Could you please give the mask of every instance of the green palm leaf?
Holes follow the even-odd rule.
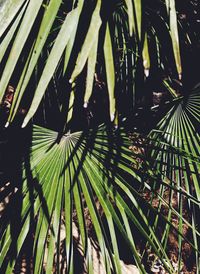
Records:
[[[199,245],[200,228],[196,226],[199,209],[200,190],[199,186],[200,138],[198,129],[200,118],[200,98],[198,89],[183,98],[176,98],[172,107],[156,128],[148,135],[149,144],[140,155],[129,150],[131,143],[123,128],[115,132],[109,127],[103,126],[83,132],[65,133],[66,129],[72,130],[75,115],[83,112],[83,104],[89,112],[90,105],[96,106],[96,85],[100,86],[98,91],[103,102],[102,109],[109,102],[110,120],[117,124],[118,117],[125,116],[129,109],[123,102],[128,102],[131,112],[137,98],[137,85],[140,93],[141,86],[136,84],[140,78],[147,78],[150,72],[150,66],[156,65],[165,71],[169,56],[163,44],[162,35],[171,42],[170,49],[173,53],[175,62],[170,69],[176,66],[179,76],[182,72],[175,0],[159,2],[159,7],[167,7],[169,22],[167,16],[152,8],[153,4],[144,5],[142,1],[126,0],[108,4],[104,1],[73,1],[37,0],[0,1],[0,59],[1,63],[0,104],[5,96],[7,86],[13,81],[16,88],[7,124],[13,122],[20,107],[24,103],[27,108],[27,114],[24,120],[23,127],[32,119],[38,118],[42,125],[41,108],[45,117],[48,112],[54,117],[52,109],[58,107],[60,116],[65,116],[62,122],[63,134],[40,126],[33,125],[28,151],[24,154],[19,183],[10,182],[8,188],[3,190],[2,199],[10,199],[1,216],[0,247],[0,269],[7,274],[13,272],[30,238],[31,255],[34,259],[34,273],[63,273],[75,273],[76,251],[77,242],[84,261],[83,265],[88,273],[95,273],[92,255],[96,246],[102,264],[106,273],[124,273],[121,266],[120,233],[134,263],[142,273],[146,273],[144,259],[149,249],[160,258],[164,268],[170,273],[174,273],[168,252],[168,242],[171,230],[175,231],[178,239],[179,256],[178,260],[180,273],[182,257],[181,253],[184,242],[188,242],[195,252],[198,273]],[[107,93],[100,92],[102,82],[107,79]],[[157,234],[161,222],[165,224],[163,234],[160,238]],[[165,80],[165,85],[174,98],[178,96]],[[184,233],[183,228],[186,225],[193,236],[188,238]],[[83,17],[87,14],[88,27],[82,28]],[[45,94],[53,96],[46,104]],[[150,194],[150,200],[145,200],[144,193]],[[189,218],[184,212],[185,203],[189,213]],[[174,223],[173,218],[179,218],[178,227]],[[177,198],[177,206],[173,205],[174,194]],[[79,46],[78,35],[82,38],[83,42]],[[140,66],[143,61],[145,77]],[[92,225],[93,237],[87,223]],[[161,214],[164,206],[168,214]],[[141,238],[143,250],[137,242]],[[159,29],[162,24],[163,31],[161,36]],[[154,204],[155,196],[158,203],[156,208]],[[80,121],[78,128],[84,127]],[[52,99],[56,97],[55,103]]]
[[[22,190],[18,189],[18,195],[21,196],[20,230],[15,243],[10,235],[12,224],[8,224],[2,232],[1,243],[1,265],[6,265],[6,259],[15,245],[15,258],[6,267],[6,273],[11,273],[22,248],[23,244],[29,233],[32,224],[35,222],[33,252],[35,258],[34,273],[40,273],[44,267],[47,272],[51,272],[53,266],[60,268],[59,262],[61,226],[64,219],[66,238],[65,237],[66,266],[69,273],[73,273],[74,262],[73,247],[74,242],[73,237],[73,214],[77,216],[77,228],[79,229],[84,257],[89,259],[86,263],[88,271],[91,267],[91,260],[88,256],[91,239],[88,236],[88,227],[83,215],[86,208],[83,203],[85,200],[95,232],[103,263],[107,273],[114,271],[120,274],[121,268],[118,243],[120,244],[115,229],[119,229],[124,238],[136,263],[143,273],[145,272],[136,248],[134,233],[130,226],[134,225],[160,258],[165,258],[168,263],[163,262],[170,271],[170,265],[167,255],[156,236],[153,227],[151,227],[140,204],[137,200],[141,198],[139,187],[143,185],[140,177],[136,174],[130,164],[136,161],[131,157],[131,152],[128,148],[129,140],[122,131],[116,133],[105,127],[101,127],[97,130],[91,130],[86,134],[81,132],[64,134],[59,143],[57,132],[34,125],[32,135],[29,158],[23,163],[23,183]],[[97,201],[101,206],[106,221],[102,220],[101,213],[97,206]],[[138,217],[130,210],[130,205],[137,211]],[[130,176],[129,180],[123,179],[124,176]]]
[[[107,79],[108,96],[111,120],[120,113],[117,108],[123,109],[122,102],[126,96],[134,107],[135,101],[135,85],[138,59],[144,59],[145,76],[149,75],[150,62],[151,58],[156,58],[159,66],[166,68],[164,60],[169,58],[168,53],[162,49],[162,40],[153,21],[150,26],[145,26],[143,31],[143,17],[147,17],[147,21],[155,17],[163,25],[163,18],[153,10],[146,9],[140,1],[118,1],[113,9],[108,10],[99,0],[94,3],[93,9],[88,12],[89,23],[86,30],[82,29],[79,22],[85,12],[87,14],[87,6],[83,1],[71,2],[71,7],[66,8],[64,2],[52,0],[47,2],[41,1],[12,1],[4,1],[2,7],[2,41],[0,47],[0,59],[3,65],[0,86],[0,101],[2,101],[8,84],[14,80],[15,93],[8,119],[7,125],[13,121],[20,106],[27,97],[33,97],[32,103],[28,105],[29,110],[23,124],[24,127],[32,119],[46,93],[50,92],[49,87],[54,78],[65,83],[69,82],[79,81],[79,75],[84,74],[84,67],[88,64],[88,73],[86,77],[86,84],[84,94],[86,104],[91,97],[96,69],[96,63],[98,63],[98,69],[106,68],[106,75],[102,76]],[[180,53],[175,6],[171,2],[170,25],[165,24],[165,35],[171,35],[172,46],[179,74],[181,73]],[[77,46],[77,34],[85,38],[82,46]],[[158,46],[156,52],[147,44],[155,40]],[[38,74],[38,65],[41,61],[44,65]],[[102,60],[97,56],[104,51]],[[109,17],[101,15],[109,11]],[[24,51],[29,52],[28,56],[24,55]],[[16,71],[21,77],[15,77]],[[34,85],[34,89],[30,91],[30,86]],[[37,24],[37,29],[32,30]],[[79,95],[79,90],[74,97]],[[39,14],[43,14],[41,20]]]
[[[154,168],[160,172],[161,176],[167,183],[165,186],[161,185],[159,191],[161,199],[164,199],[165,193],[169,189],[171,200],[168,205],[172,208],[168,212],[168,220],[172,220],[174,212],[178,216],[179,220],[178,232],[180,232],[179,239],[179,247],[180,251],[179,264],[179,270],[180,272],[181,259],[181,252],[183,240],[182,234],[183,232],[183,225],[187,223],[191,230],[193,235],[192,242],[196,251],[196,261],[197,269],[199,269],[198,261],[199,259],[198,247],[199,232],[198,227],[196,227],[197,220],[196,220],[200,204],[200,200],[199,175],[198,171],[200,167],[200,146],[199,148],[200,140],[199,131],[198,127],[200,119],[200,110],[199,106],[200,98],[199,88],[197,88],[187,96],[177,102],[158,125],[158,129],[150,133],[150,137],[155,148],[151,152],[151,156],[154,161]],[[185,218],[185,214],[182,209],[186,207],[185,203],[190,213],[189,224]],[[170,230],[170,226],[167,226],[163,238],[163,242],[167,243],[168,234]],[[172,203],[174,195],[176,195],[178,202],[177,208],[174,208]],[[161,200],[160,206],[161,208],[162,202]]]
[[[169,23],[171,37],[172,41],[174,54],[176,63],[177,70],[180,80],[182,76],[182,69],[180,52],[179,39],[178,29],[177,14],[174,0],[166,0],[166,4],[167,10],[169,17],[170,25]]]
[[[40,9],[43,1],[41,0],[40,0],[36,2],[34,1],[30,1],[26,9],[23,19],[21,23],[20,28],[15,39],[12,49],[2,76],[1,78],[0,85],[0,102],[2,99],[5,91],[9,83],[9,81],[11,77],[16,65],[24,46],[35,20]]]
[[[0,4],[0,19],[1,17],[0,25],[0,37],[2,36],[17,13],[23,5],[24,4],[29,1],[23,0],[14,0],[16,1],[8,0],[2,0]]]

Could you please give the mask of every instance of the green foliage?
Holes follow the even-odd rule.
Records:
[[[73,273],[76,262],[75,252],[74,225],[80,238],[82,256],[88,273],[93,273],[92,247],[95,245],[99,251],[106,273],[121,273],[121,236],[131,256],[131,263],[136,264],[141,273],[148,273],[144,260],[148,249],[161,259],[164,268],[170,273],[175,273],[168,250],[169,231],[175,231],[179,242],[178,274],[181,270],[183,242],[187,242],[194,250],[198,274],[199,244],[199,233],[197,223],[197,218],[199,211],[199,149],[200,92],[198,88],[180,98],[171,85],[174,79],[181,78],[182,70],[177,17],[175,1],[160,1],[158,10],[142,1],[85,1],[32,0],[16,1],[0,1],[0,60],[1,64],[0,101],[4,102],[8,85],[11,84],[16,88],[8,115],[3,123],[7,126],[20,122],[20,126],[29,128],[23,131],[29,133],[23,145],[22,162],[17,168],[21,175],[10,179],[9,183],[2,188],[2,202],[9,197],[9,203],[4,207],[1,219],[0,244],[0,267],[4,273],[12,273],[29,239],[30,239],[30,257],[34,257],[33,268],[35,273],[61,273],[60,256],[64,257],[67,273]],[[168,113],[163,115],[157,127],[135,145],[136,152],[130,150],[132,144],[121,118],[132,112],[137,102],[148,99],[138,88],[138,83],[142,85],[156,68],[167,74],[167,79],[161,79],[172,98]],[[94,118],[95,122],[85,126],[85,112]],[[159,226],[164,223],[163,236],[158,236]],[[94,233],[92,238],[87,219],[91,221]],[[183,229],[185,224],[192,236],[185,235]],[[190,213],[187,219],[183,210],[185,205]],[[177,206],[172,203],[174,195],[177,199]],[[158,202],[158,207],[153,204],[155,196]],[[167,40],[169,51],[164,50]],[[178,227],[174,222],[174,218],[179,220]],[[147,200],[144,194],[148,194],[151,199]],[[164,206],[167,214],[161,213]],[[96,114],[98,107],[100,114],[98,118]],[[18,146],[18,141],[14,140],[14,146]],[[158,29],[162,26],[162,36]]]
[[[8,119],[8,123],[12,122],[23,99],[27,97],[26,93],[31,93],[32,101],[24,121],[23,127],[32,119],[38,108],[45,93],[52,92],[50,86],[55,79],[63,73],[63,81],[68,81],[73,85],[78,83],[79,76],[87,64],[88,67],[87,86],[85,90],[85,104],[91,98],[96,60],[99,68],[106,71],[106,75],[101,75],[106,78],[108,90],[108,98],[110,106],[110,117],[112,121],[118,113],[115,109],[120,103],[120,97],[125,95],[134,104],[135,99],[133,83],[139,62],[143,55],[144,72],[148,77],[151,66],[151,56],[157,55],[159,66],[165,67],[164,57],[168,54],[163,51],[159,44],[160,38],[154,25],[148,26],[146,18],[150,17],[148,8],[137,1],[119,1],[109,6],[103,1],[96,1],[96,3],[79,1],[71,7],[59,1],[52,0],[50,1],[16,1],[4,1],[2,5],[2,14],[6,17],[7,12],[9,20],[1,19],[1,35],[2,41],[0,49],[3,68],[0,85],[0,100],[2,100],[8,85],[10,81],[14,83],[16,90],[11,110]],[[166,9],[165,16],[169,18],[170,26],[165,26],[165,35],[171,35],[171,45],[169,45],[174,52],[178,75],[181,76],[181,69],[178,30],[174,3],[173,0],[169,7],[159,4]],[[151,51],[149,45],[154,41],[158,43],[157,52]],[[69,95],[73,88],[66,84],[66,91]],[[164,14],[157,14],[158,20],[162,22]],[[82,28],[84,15],[88,27]],[[40,70],[37,64],[41,62],[46,65]],[[83,44],[78,44],[78,35]],[[104,48],[104,57],[102,60],[102,52]],[[167,8],[171,11],[167,16]],[[117,91],[123,86],[122,92]],[[32,91],[33,83],[36,88]],[[163,60],[159,58],[163,54]],[[29,53],[27,57],[25,51]]]

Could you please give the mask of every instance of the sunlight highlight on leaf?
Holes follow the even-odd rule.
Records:
[[[47,39],[52,26],[62,1],[60,0],[51,0],[48,5],[45,11],[45,12],[37,37],[30,60],[27,60],[24,71],[26,73],[22,73],[22,76],[16,89],[14,98],[10,112],[9,119],[8,117],[8,122],[11,122],[16,114],[18,108],[22,97],[28,84],[34,70],[40,56],[44,45]]]
[[[176,10],[175,4],[175,0],[166,0],[166,4],[167,10],[169,17],[170,25],[169,23],[172,42],[174,53],[176,64],[179,79],[181,79],[182,73],[182,69],[180,51],[179,39],[178,30],[178,26]]]
[[[7,62],[1,78],[0,85],[0,103],[2,99],[5,91],[9,83],[11,77],[16,65],[24,46],[33,25],[36,17],[41,7],[43,0],[39,0],[37,1],[30,1],[23,18],[23,20],[21,24],[14,42]]]
[[[100,27],[102,23],[100,15],[101,4],[101,0],[98,0],[94,11],[92,15],[91,21],[82,47],[77,59],[74,71],[73,72],[70,79],[70,83],[73,83],[79,74],[80,74],[84,67],[94,44],[98,43],[98,39]]]
[[[36,90],[35,93],[31,106],[24,120],[22,127],[25,127],[35,113],[40,103],[48,85],[52,77],[65,49],[70,38],[72,32],[77,22],[79,13],[77,7],[76,9],[71,11],[66,17],[66,18],[58,35],[50,54],[44,69]]]
[[[88,104],[90,98],[92,93],[94,80],[95,70],[97,57],[98,41],[97,39],[96,39],[91,49],[88,59],[87,70],[86,87],[84,99],[84,104]]]
[[[143,47],[143,51],[142,53],[143,59],[144,73],[147,78],[149,76],[150,64],[150,60],[149,51],[148,44],[147,33],[145,33],[144,43]]]
[[[115,74],[114,61],[112,49],[112,43],[110,33],[109,25],[107,22],[106,31],[106,32],[104,44],[104,54],[106,70],[107,83],[109,96],[110,112],[110,117],[111,121],[114,121],[116,113],[115,114],[116,110],[115,89]]]

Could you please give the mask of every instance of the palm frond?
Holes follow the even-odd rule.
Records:
[[[92,4],[88,13],[88,25],[86,29],[82,28],[80,22],[87,11],[87,3],[80,1],[67,6],[61,1],[52,0],[47,3],[41,0],[36,2],[32,1],[16,1],[15,9],[8,2],[3,4],[2,11],[9,10],[9,20],[2,19],[2,42],[0,46],[0,59],[2,63],[2,72],[0,86],[0,101],[2,101],[9,83],[14,81],[15,93],[9,116],[7,120],[7,125],[13,121],[25,97],[34,98],[27,104],[28,110],[23,125],[24,127],[31,120],[38,109],[45,93],[51,92],[50,86],[52,81],[55,77],[64,82],[68,93],[73,89],[69,87],[68,81],[75,86],[78,82],[80,75],[84,74],[84,68],[88,65],[88,73],[84,88],[85,107],[91,97],[94,89],[94,80],[97,70],[106,70],[105,75],[100,75],[106,79],[108,92],[107,97],[110,107],[110,117],[112,121],[121,112],[127,113],[122,104],[123,101],[128,102],[133,109],[136,99],[136,91],[137,73],[140,69],[140,62],[143,58],[144,72],[147,78],[151,70],[151,58],[156,58],[158,66],[164,69],[170,54],[162,47],[162,38],[156,24],[162,23],[165,35],[171,42],[171,54],[170,58],[175,60],[179,74],[181,74],[181,65],[177,21],[174,2],[170,2],[169,25],[165,15],[145,6],[139,1],[122,1],[109,8],[99,0]],[[84,39],[82,46],[78,45],[77,34]],[[41,62],[45,64],[40,70],[37,74],[37,66]],[[151,43],[158,43],[156,50],[152,48]],[[34,81],[34,87],[30,92],[30,87]],[[66,101],[65,110],[70,103]],[[145,17],[150,19],[150,26]],[[104,56],[99,57],[104,50]],[[161,8],[166,7],[160,3]]]
[[[199,252],[199,227],[195,225],[198,223],[196,219],[199,211],[200,201],[199,183],[200,153],[199,155],[200,147],[199,148],[200,140],[199,132],[200,110],[199,106],[200,98],[199,88],[194,90],[187,96],[178,101],[168,112],[158,125],[158,128],[152,131],[149,136],[152,142],[151,158],[155,160],[152,168],[159,172],[162,179],[167,184],[158,186],[161,201],[159,206],[161,210],[163,201],[161,200],[166,198],[166,192],[169,192],[169,201],[167,201],[169,207],[168,216],[168,220],[173,220],[173,216],[177,216],[179,223],[177,228],[180,233],[178,238],[179,242],[180,255],[179,260],[179,270],[180,272],[181,260],[181,251],[183,247],[183,243],[184,237],[182,236],[184,226],[189,227],[193,235],[192,239],[192,243],[196,251],[196,257],[197,273],[199,268]],[[169,234],[170,228],[168,225],[166,228],[165,235],[163,235],[163,241],[167,246],[167,239]],[[177,203],[173,204],[175,199],[177,199]]]
[[[162,259],[165,267],[172,271],[168,257],[147,218],[141,204],[141,195],[139,190],[143,183],[139,175],[134,170],[131,163],[135,162],[129,149],[130,141],[122,131],[115,132],[103,126],[95,131],[91,130],[86,134],[81,132],[65,134],[58,143],[58,134],[54,131],[37,126],[33,126],[32,141],[30,148],[30,153],[25,159],[23,166],[23,184],[13,197],[13,206],[16,200],[20,198],[21,210],[19,216],[19,231],[15,236],[15,241],[12,237],[13,226],[5,212],[10,208],[6,208],[1,220],[5,220],[5,226],[1,233],[1,266],[6,268],[6,273],[11,273],[25,241],[34,223],[33,233],[34,237],[32,251],[35,259],[34,268],[35,273],[40,273],[44,267],[50,271],[56,263],[59,270],[60,239],[62,223],[64,224],[66,237],[64,241],[65,245],[66,263],[69,272],[73,273],[74,262],[73,247],[73,230],[74,216],[77,216],[77,228],[80,232],[83,254],[86,259],[88,271],[92,262],[88,256],[90,252],[91,239],[88,235],[87,219],[83,218],[87,206],[90,218],[95,231],[95,238],[99,247],[103,263],[107,273],[114,271],[121,274],[121,268],[119,250],[119,240],[117,230],[122,235],[132,255],[132,260],[136,263],[143,273],[146,273],[137,250],[133,227],[143,236],[153,249],[156,254]],[[14,249],[16,254],[11,256]],[[9,264],[7,257],[11,260]]]

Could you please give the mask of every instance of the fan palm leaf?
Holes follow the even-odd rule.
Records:
[[[118,124],[118,114],[124,114],[121,101],[127,97],[133,109],[136,99],[136,75],[143,62],[145,77],[149,76],[152,58],[164,71],[169,54],[164,49],[159,29],[161,23],[166,33],[175,62],[174,66],[180,76],[182,72],[180,54],[177,18],[174,0],[160,3],[168,17],[144,5],[142,1],[118,1],[112,5],[100,0],[94,1],[69,1],[69,7],[59,0],[0,1],[0,36],[1,40],[0,49],[1,72],[0,91],[0,102],[4,98],[8,84],[14,80],[16,89],[6,125],[13,122],[21,103],[28,97],[28,110],[22,126],[25,127],[39,113],[41,104],[46,109],[45,95],[54,94],[57,102],[51,102],[52,109],[56,106],[65,117],[61,132],[45,128],[40,125],[33,125],[28,150],[24,154],[21,170],[22,174],[18,184],[11,182],[16,188],[11,191],[4,189],[3,198],[10,198],[10,203],[5,208],[1,217],[0,245],[1,249],[0,266],[5,273],[12,273],[30,237],[31,256],[34,260],[33,273],[61,273],[64,266],[67,273],[75,273],[75,231],[78,231],[78,240],[87,273],[93,273],[94,265],[91,254],[95,245],[98,250],[106,273],[122,273],[119,233],[122,236],[132,259],[142,273],[146,273],[144,258],[148,248],[159,257],[165,269],[170,273],[174,273],[167,247],[170,231],[175,229],[179,243],[179,262],[178,271],[181,271],[181,251],[184,240],[193,247],[198,265],[199,250],[199,232],[196,226],[199,209],[199,133],[198,128],[200,113],[199,103],[200,99],[198,91],[194,91],[186,97],[175,100],[173,106],[159,124],[157,129],[152,131],[148,137],[150,141],[147,155],[141,154],[142,163],[138,163],[138,152],[135,156],[129,148],[131,144],[123,128],[119,128],[115,133],[108,125],[78,132],[70,132],[73,117],[78,113],[74,110],[77,97],[87,109],[91,100],[98,71],[105,71],[101,76],[106,79],[106,94],[109,107],[110,120]],[[166,226],[161,238],[157,235],[160,219]],[[189,240],[182,229],[186,223],[193,235]],[[151,192],[152,197],[147,202],[141,191]],[[138,247],[137,232],[142,239],[143,253]],[[87,12],[87,28],[82,28],[81,21]],[[187,218],[182,210],[185,203],[191,215]],[[88,222],[92,223],[95,236],[91,237]],[[153,194],[158,199],[158,207],[153,206]],[[177,197],[178,205],[174,206],[172,202],[174,193]],[[161,213],[163,205],[167,208],[167,216]],[[179,219],[179,226],[174,225],[173,216]],[[82,41],[81,46],[77,41],[79,34]],[[59,91],[65,100],[59,101]],[[50,88],[53,80],[55,90]],[[174,97],[178,96],[168,87]],[[168,202],[165,192],[169,191]],[[15,219],[10,212],[16,212]],[[81,82],[84,77],[86,85]]]
[[[149,226],[149,222],[138,200],[142,200],[139,189],[143,183],[131,165],[135,161],[131,156],[131,152],[128,148],[129,140],[122,131],[115,133],[101,126],[97,131],[91,131],[86,135],[81,132],[65,134],[58,143],[58,133],[38,126],[33,126],[32,141],[29,154],[23,165],[23,186],[14,194],[21,197],[20,228],[14,243],[11,235],[12,227],[12,222],[8,219],[1,233],[1,266],[6,268],[6,273],[11,273],[22,248],[25,240],[30,232],[31,226],[35,223],[34,234],[33,253],[35,258],[34,273],[40,273],[44,267],[50,273],[56,261],[58,270],[59,266],[61,226],[63,221],[65,225],[66,235],[65,243],[66,265],[69,273],[73,273],[74,262],[73,247],[73,215],[76,214],[78,220],[77,224],[80,234],[84,257],[88,259],[87,264],[88,272],[92,263],[88,253],[91,244],[86,220],[83,218],[85,207],[83,203],[85,200],[95,232],[95,237],[100,250],[106,273],[116,272],[121,274],[121,268],[118,243],[120,244],[116,231],[116,227],[123,236],[131,252],[136,263],[143,273],[146,272],[136,249],[135,238],[131,226],[135,226],[152,247],[156,254],[161,257],[166,268],[171,268],[170,263],[167,255],[156,235],[153,227]],[[102,208],[106,221],[102,220],[102,215],[97,206],[97,200]],[[9,264],[7,260],[11,256],[13,247],[16,253]],[[2,216],[2,220],[6,220],[6,211],[10,209],[5,208],[5,215]],[[137,216],[132,212],[131,207],[137,211]]]
[[[196,250],[196,257],[197,273],[199,268],[198,262],[199,258],[199,248],[198,244],[199,240],[199,226],[196,227],[197,221],[197,215],[199,211],[200,200],[199,193],[199,167],[200,162],[199,145],[200,143],[198,126],[200,117],[200,112],[199,103],[200,97],[199,88],[196,88],[187,96],[181,99],[179,98],[177,102],[169,111],[159,124],[157,129],[152,131],[149,136],[153,140],[152,143],[154,148],[151,152],[151,156],[154,161],[154,169],[160,172],[161,176],[167,183],[165,186],[161,185],[159,190],[160,196],[164,199],[166,191],[170,192],[171,201],[168,201],[169,206],[175,210],[179,220],[178,229],[180,233],[179,240],[180,255],[179,262],[179,270],[180,272],[181,253],[183,237],[183,226],[186,222],[193,234],[193,244]],[[186,206],[187,203],[188,213],[190,211],[189,224],[185,218],[186,213],[182,211]],[[163,238],[166,246],[170,228],[168,225]],[[172,221],[174,212],[171,208],[168,212],[168,219]],[[177,196],[177,205],[173,205],[174,194]],[[162,207],[162,200],[159,206]]]

